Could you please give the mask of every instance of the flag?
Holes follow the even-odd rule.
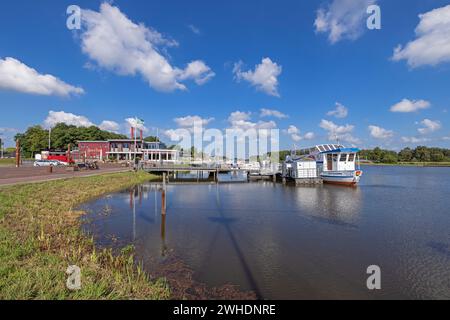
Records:
[[[144,125],[145,123],[145,121],[144,120],[137,117],[135,117],[136,125]]]

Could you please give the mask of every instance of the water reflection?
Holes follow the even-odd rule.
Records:
[[[161,185],[144,184],[123,192],[101,198],[83,206],[87,211],[85,230],[94,234],[97,243],[104,246],[116,246],[133,243],[148,272],[156,270],[160,264],[174,254],[191,267],[197,280],[215,286],[229,283],[238,285],[244,290],[252,290],[261,298],[295,299],[310,298],[368,298],[445,297],[450,295],[441,279],[450,279],[448,233],[450,218],[443,204],[449,204],[444,195],[449,189],[421,192],[421,199],[411,198],[411,188],[416,188],[416,183],[409,183],[412,177],[406,176],[407,183],[387,175],[377,175],[372,182],[369,176],[359,188],[347,188],[324,185],[316,187],[291,187],[269,182],[234,184],[166,185],[166,214],[164,215]],[[365,269],[372,264],[382,265],[384,284],[382,292],[368,292],[365,286]],[[376,187],[384,184],[400,186],[392,189]],[[118,240],[112,242],[111,234]]]
[[[297,197],[296,198],[296,202],[302,215],[307,214],[312,218],[322,222],[338,225],[352,227],[356,228],[358,226],[355,223],[361,210],[361,190],[358,188],[352,188],[328,185],[317,187],[300,187],[296,188]]]

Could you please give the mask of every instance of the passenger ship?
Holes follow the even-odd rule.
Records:
[[[360,168],[359,157],[358,152],[361,151],[357,148],[347,148],[339,144],[323,144],[307,149],[301,151],[304,156],[312,157],[316,160],[317,170],[324,183],[347,185],[354,185],[358,184],[363,173],[363,172]]]

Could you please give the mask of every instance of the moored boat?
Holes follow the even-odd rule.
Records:
[[[359,160],[358,153],[360,150],[356,148],[348,148],[340,147],[321,152],[319,157],[322,163],[322,171],[321,176],[324,183],[347,185],[356,185],[360,180],[363,173],[359,165]]]
[[[357,148],[346,148],[340,144],[324,144],[296,151],[287,157],[283,165],[283,170],[282,177],[300,180],[315,177],[320,178],[325,183],[347,185],[355,185],[359,183],[363,172],[360,167],[358,152],[361,151]],[[306,171],[304,167],[308,160],[315,160],[316,167],[305,177]]]

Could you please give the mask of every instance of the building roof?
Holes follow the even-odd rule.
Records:
[[[325,154],[330,153],[356,153],[360,151],[360,149],[356,148],[339,148],[332,150],[323,152],[321,152]]]
[[[76,141],[79,143],[106,143],[110,141],[95,141],[83,140],[81,141]]]

